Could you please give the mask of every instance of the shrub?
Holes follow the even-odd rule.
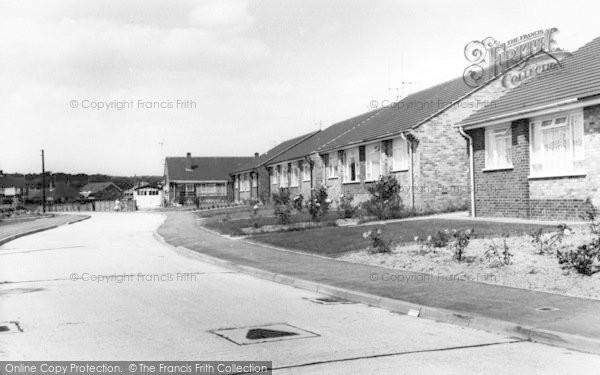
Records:
[[[457,261],[461,262],[464,256],[464,252],[466,248],[470,242],[471,236],[474,230],[475,229],[467,229],[465,230],[459,230],[461,231],[454,230],[453,235],[454,239],[455,239],[453,244],[454,248],[454,257]]]
[[[506,266],[511,264],[513,255],[510,251],[507,241],[508,236],[506,233],[503,237],[502,249],[501,253],[498,249],[500,247],[492,240],[488,247],[488,249],[483,256],[491,263],[489,267],[495,267]]]
[[[347,192],[340,196],[338,208],[338,214],[340,218],[347,219],[354,217],[357,211],[357,207],[352,204],[354,197],[351,193]]]
[[[367,231],[363,233],[363,238],[370,240],[372,244],[371,248],[371,252],[376,253],[390,253],[392,248],[393,242],[390,240],[383,240],[383,228],[378,228],[376,229]]]
[[[598,218],[598,209],[592,204],[589,198],[585,201],[587,208],[581,218],[588,222],[590,229],[593,234],[600,234],[600,221]]]
[[[289,205],[283,205],[279,204],[281,205],[276,205],[274,208],[274,213],[275,215],[278,219],[280,224],[285,225],[289,224],[291,220],[292,215],[291,210]]]
[[[299,212],[302,212],[303,208],[303,198],[302,194],[298,194],[292,198],[291,202],[294,209]]]
[[[327,214],[331,201],[328,197],[327,188],[322,185],[317,188],[313,190],[311,199],[307,202],[307,206],[309,213],[313,219],[318,221]]]
[[[290,195],[289,190],[281,188],[280,187],[279,191],[272,194],[273,201],[274,205],[289,205],[290,201]]]
[[[370,199],[363,204],[364,209],[370,214],[375,216],[381,220],[396,218],[401,216],[403,205],[399,194],[401,190],[401,186],[397,180],[393,175],[386,175],[381,177],[373,186],[369,186],[368,190],[371,196]]]
[[[559,263],[563,269],[575,269],[578,273],[589,276],[599,271],[600,255],[600,237],[598,237],[588,244],[581,245],[575,250],[562,251],[558,250],[556,255]]]
[[[447,246],[449,242],[451,237],[450,232],[447,228],[443,231],[439,230],[438,232],[431,236],[429,236],[427,240],[431,245],[432,246],[436,248],[442,248]]]
[[[543,232],[543,228],[540,228],[530,233],[531,241],[536,249],[536,254],[540,255],[553,253],[558,250],[559,245],[562,243],[566,231],[573,231],[565,224],[559,224],[557,227],[557,232],[545,237]]]

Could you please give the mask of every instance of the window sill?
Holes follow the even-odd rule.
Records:
[[[312,181],[309,179],[308,180],[304,180],[301,182],[308,182]]]
[[[359,181],[349,181],[341,183],[344,185],[358,184],[362,183]]]
[[[504,167],[491,167],[483,168],[482,171],[485,172],[502,171],[513,170],[514,168],[514,166],[506,166]]]
[[[586,177],[588,173],[582,172],[570,172],[566,173],[549,174],[541,175],[532,175],[528,176],[528,179],[532,180],[539,179],[543,179],[562,178],[566,178],[570,177],[577,178]]]
[[[407,167],[406,169],[402,169],[392,170],[391,173],[406,172],[410,171],[409,170]]]
[[[327,177],[328,180],[332,180],[337,179],[340,177]]]

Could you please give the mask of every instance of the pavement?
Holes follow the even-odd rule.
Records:
[[[186,248],[224,262],[223,265],[250,272],[255,275],[284,283],[343,297],[405,313],[412,309],[421,310],[421,317],[508,334],[534,341],[600,354],[600,301],[507,287],[470,281],[457,280],[450,275],[431,275],[347,262],[335,259],[279,249],[238,239],[227,238],[203,229],[194,214],[168,213],[167,219],[158,232],[168,244]],[[552,309],[548,311],[536,310],[543,307]],[[486,275],[469,275],[475,279]]]
[[[87,215],[58,214],[51,217],[46,217],[33,220],[12,223],[0,225],[0,245],[6,243],[22,236],[27,235],[54,228],[61,225],[70,224],[89,218],[90,217]]]
[[[593,373],[600,367],[600,356],[543,345],[482,331],[394,313],[362,304],[321,304],[310,301],[323,295],[257,278],[198,260],[195,252],[172,248],[156,240],[154,232],[163,221],[165,216],[149,213],[93,213],[90,220],[23,237],[0,246],[0,322],[17,321],[22,332],[0,333],[0,360],[234,360],[271,360],[276,374],[447,373],[466,374],[487,372],[496,374],[531,373],[547,374],[554,373],[568,374]],[[307,337],[239,345],[213,333],[222,328],[263,327],[273,323],[289,325],[310,333]]]

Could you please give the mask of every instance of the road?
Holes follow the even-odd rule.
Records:
[[[149,213],[96,213],[90,220],[17,239],[0,247],[0,322],[17,321],[24,332],[0,334],[0,360],[271,360],[278,374],[293,374],[506,373],[595,373],[600,367],[600,357],[559,348],[521,341],[489,333],[397,314],[360,304],[320,304],[310,300],[323,296],[223,269],[180,254],[155,239],[152,232],[162,223],[163,215]],[[271,324],[301,332],[295,337],[273,342],[251,342],[246,346],[213,333],[224,328],[263,327]]]

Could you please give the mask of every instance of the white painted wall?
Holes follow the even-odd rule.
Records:
[[[161,207],[164,200],[164,195],[163,191],[155,188],[141,188],[134,191],[133,198],[136,203],[137,209],[148,209],[157,208]]]

